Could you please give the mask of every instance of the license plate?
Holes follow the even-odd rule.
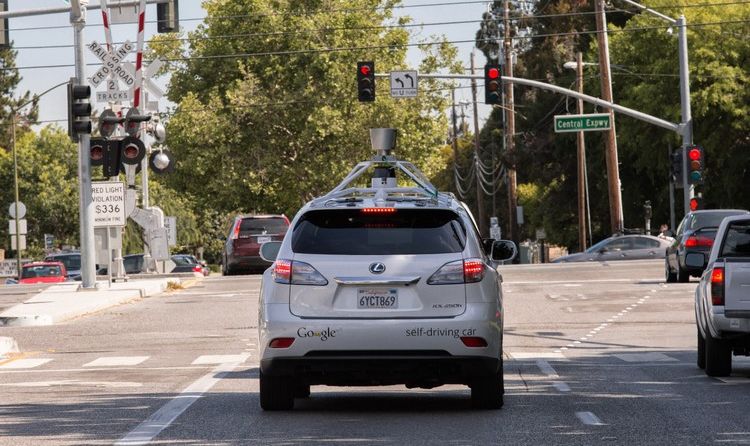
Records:
[[[357,298],[358,300],[357,304],[359,309],[389,309],[398,308],[398,289],[387,289],[369,288],[367,289],[359,289]]]
[[[259,244],[266,243],[272,241],[272,237],[268,236],[258,236],[257,241]]]

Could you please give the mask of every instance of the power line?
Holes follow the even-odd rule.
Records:
[[[473,39],[469,40],[444,40],[428,42],[349,47],[338,47],[314,49],[260,52],[250,53],[221,54],[206,56],[194,56],[166,59],[162,59],[163,62],[183,62],[193,60],[210,60],[234,58],[244,58],[266,56],[286,56],[308,54],[355,51],[389,49],[396,47],[404,47],[402,48],[450,44],[473,43],[480,41],[492,41],[496,39]],[[596,30],[590,31],[578,31],[559,33],[539,34],[535,35],[514,37],[514,39],[532,39],[554,37],[575,36],[597,34]],[[745,24],[750,23],[750,19],[743,19],[689,24],[687,28],[696,28],[734,24]],[[58,68],[64,68],[73,67],[73,64],[59,64],[57,65],[45,65],[8,68],[0,68],[1,71]],[[608,33],[627,33],[663,29],[664,25],[617,29],[610,29]],[[91,63],[87,66],[99,66],[99,63]]]

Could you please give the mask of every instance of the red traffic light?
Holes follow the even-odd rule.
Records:
[[[372,69],[369,65],[363,65],[360,67],[360,71],[362,75],[367,76],[371,73]]]
[[[702,209],[702,202],[701,198],[697,197],[693,197],[695,198],[691,198],[689,204],[691,212],[692,211],[694,211]]]
[[[102,146],[100,145],[92,145],[90,151],[90,156],[92,164],[93,165],[98,165],[94,163],[100,162],[99,163],[103,160],[104,156],[104,150]]]
[[[490,79],[495,79],[499,78],[500,74],[499,69],[495,68],[489,68],[487,73],[487,77]]]
[[[689,159],[695,161],[700,160],[701,156],[701,152],[700,149],[694,147],[689,150],[688,155]]]

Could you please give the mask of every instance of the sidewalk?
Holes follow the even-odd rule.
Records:
[[[166,290],[169,283],[182,284],[201,279],[197,278],[170,278],[145,279],[126,282],[111,283],[107,282],[97,282],[95,289],[79,289],[80,282],[71,282],[53,286],[43,291],[25,302],[14,306],[0,313],[0,326],[33,326],[50,325],[90,313],[96,312],[117,305],[145,297],[160,294]]]

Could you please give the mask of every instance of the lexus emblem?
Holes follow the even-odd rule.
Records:
[[[379,262],[375,262],[375,263],[370,264],[369,269],[370,272],[374,274],[379,274],[383,273],[386,269],[385,265],[383,263]]]

